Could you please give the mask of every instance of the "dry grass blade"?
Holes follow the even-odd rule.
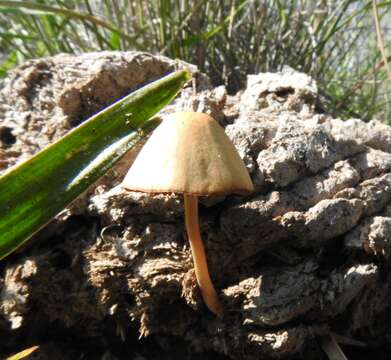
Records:
[[[321,337],[320,341],[320,345],[322,349],[327,355],[329,359],[330,360],[348,360],[332,334],[331,334]]]
[[[34,352],[40,347],[37,346],[33,346],[20,352],[11,356],[6,358],[5,360],[18,360],[23,359],[30,355]]]
[[[374,79],[376,75],[386,64],[385,60],[387,61],[387,68],[388,66],[388,62],[391,61],[391,55],[389,55],[383,60],[382,60],[378,63],[374,65],[373,69],[372,69],[354,84],[350,89],[351,90],[347,90],[343,98],[336,104],[335,108],[337,109],[342,108],[352,95],[353,95],[361,89],[365,84],[367,82]]]
[[[386,69],[390,82],[391,80],[391,71],[388,60],[385,50],[384,43],[384,39],[381,28],[380,23],[378,8],[377,2],[376,0],[372,0],[373,10],[373,14],[374,18],[377,37],[379,49],[380,49]]]

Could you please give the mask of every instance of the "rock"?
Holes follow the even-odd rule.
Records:
[[[183,109],[203,111],[213,115],[225,129],[244,161],[255,184],[255,192],[247,197],[233,196],[201,200],[200,206],[201,226],[211,274],[225,309],[224,318],[218,319],[205,308],[196,284],[191,255],[184,227],[182,198],[175,195],[150,195],[125,191],[119,184],[137,151],[135,150],[29,242],[22,250],[3,261],[0,276],[0,334],[6,344],[0,355],[11,353],[32,343],[44,344],[41,359],[62,356],[66,358],[170,358],[272,359],[324,358],[316,339],[331,332],[359,339],[381,349],[389,349],[391,336],[386,314],[391,302],[391,268],[389,264],[391,229],[391,128],[375,120],[365,123],[357,119],[342,121],[317,112],[318,96],[316,84],[309,76],[287,69],[280,73],[250,75],[246,89],[235,95],[228,95],[224,87],[213,88],[208,79],[193,66],[164,57],[132,52],[103,52],[77,56],[63,55],[28,62],[11,73],[0,91],[0,172],[28,157],[60,137],[87,117],[139,86],[178,67],[189,66],[196,79],[195,86],[188,86],[160,115]]]

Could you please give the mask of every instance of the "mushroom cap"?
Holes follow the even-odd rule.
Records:
[[[166,117],[153,133],[140,152],[124,179],[122,185],[127,190],[151,193],[180,193],[200,196],[219,195],[231,193],[247,194],[253,191],[253,185],[247,170],[236,149],[220,125],[211,117],[204,113],[190,112],[177,112]]]

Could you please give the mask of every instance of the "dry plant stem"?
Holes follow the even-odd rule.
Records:
[[[198,196],[184,195],[185,217],[187,231],[189,240],[191,247],[195,271],[198,285],[199,285],[204,302],[212,312],[221,317],[223,314],[223,310],[209,275],[206,257],[204,248],[200,233],[198,215]]]

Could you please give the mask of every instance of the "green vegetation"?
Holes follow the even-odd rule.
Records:
[[[48,222],[108,170],[129,150],[158,124],[158,119],[148,120],[173,99],[182,87],[191,77],[187,71],[182,70],[173,73],[138,90],[125,97],[92,117],[71,131],[62,138],[23,163],[11,169],[0,178],[0,259],[12,252]]]
[[[387,0],[214,0],[101,0],[51,0],[5,1],[0,0],[0,50],[3,54],[0,75],[25,59],[57,54],[61,52],[76,53],[98,50],[142,50],[161,53],[173,58],[179,58],[196,64],[212,78],[214,84],[225,84],[231,93],[243,87],[248,73],[280,70],[284,64],[313,75],[318,82],[325,110],[336,116],[370,119],[375,116],[391,122],[390,86],[381,53],[377,44],[374,16],[373,3],[377,4],[379,19],[386,41],[389,36],[385,25],[390,17],[391,1]],[[385,54],[389,47],[384,41]]]

